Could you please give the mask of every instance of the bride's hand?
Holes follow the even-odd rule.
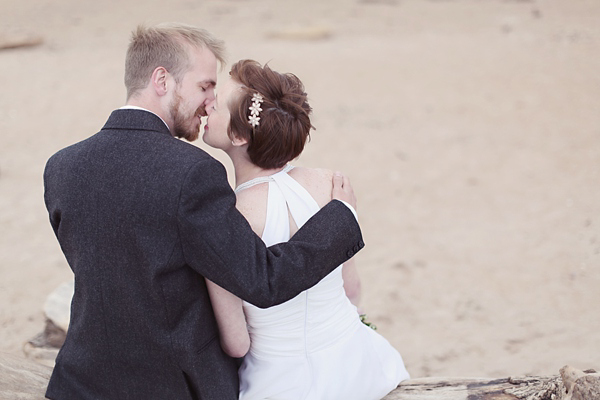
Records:
[[[357,202],[351,185],[349,179],[340,172],[335,172],[333,176],[333,181],[332,198],[343,201],[349,204],[357,211]]]

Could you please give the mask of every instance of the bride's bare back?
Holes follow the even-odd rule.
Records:
[[[238,193],[236,206],[248,221],[256,234],[262,236],[264,229],[266,218],[268,187],[268,183],[261,183],[253,186]],[[304,187],[315,200],[320,208],[326,205],[332,198],[332,186],[333,172],[326,169],[320,169],[299,167],[295,167],[288,174]],[[298,229],[290,215],[290,235],[291,237]]]

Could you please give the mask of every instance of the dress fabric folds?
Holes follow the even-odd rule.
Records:
[[[243,305],[252,344],[239,369],[241,400],[277,399],[282,400],[330,400],[334,399],[357,400],[381,399],[403,380],[409,378],[401,356],[386,339],[361,322],[357,310],[344,293],[341,265],[316,285],[283,304],[265,309],[258,308],[245,301]],[[293,167],[288,165],[281,171],[271,176],[257,178],[239,186],[236,191],[243,190],[256,184],[265,183],[269,184],[267,214],[262,240],[268,246],[288,240],[290,236],[290,214],[298,227],[302,226],[320,207],[303,186],[287,174]]]

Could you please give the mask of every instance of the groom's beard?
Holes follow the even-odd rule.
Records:
[[[183,112],[180,111],[183,98],[177,93],[174,94],[174,99],[170,106],[170,113],[174,124],[173,129],[174,136],[185,139],[190,142],[197,140],[199,136],[200,126],[200,121],[199,116],[204,115],[203,108],[198,108],[193,115],[188,116]]]

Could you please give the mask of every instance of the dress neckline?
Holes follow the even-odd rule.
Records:
[[[286,173],[292,170],[295,167],[289,164],[286,164],[283,169],[272,175],[256,177],[237,186],[234,191],[236,194],[242,191],[255,185],[268,182],[272,180],[272,176],[282,173]]]

